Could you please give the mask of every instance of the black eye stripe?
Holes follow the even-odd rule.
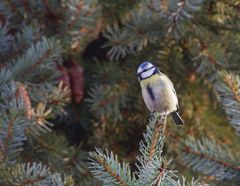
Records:
[[[143,73],[153,68],[155,68],[155,66],[153,66],[149,68],[142,71],[143,72],[137,73],[137,76],[139,76]]]

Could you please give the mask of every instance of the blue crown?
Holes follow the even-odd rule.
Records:
[[[151,63],[146,61],[147,62],[143,62],[139,67],[137,71],[137,74],[139,74],[146,70],[154,67],[155,66]]]

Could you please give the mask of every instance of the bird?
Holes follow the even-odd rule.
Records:
[[[151,113],[157,113],[166,118],[170,113],[173,119],[173,120],[176,125],[183,125],[184,123],[183,119],[180,116],[178,112],[179,110],[178,100],[177,95],[172,82],[171,81],[167,76],[160,71],[158,67],[147,61],[145,61],[139,65],[137,72],[137,76],[140,82],[142,93],[143,99],[147,107]]]

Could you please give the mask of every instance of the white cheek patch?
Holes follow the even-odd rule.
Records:
[[[137,74],[141,73],[143,70],[142,68],[138,68]]]
[[[156,68],[151,68],[153,69],[149,69],[148,71],[141,73],[141,77],[144,78],[148,78],[149,77],[154,73],[155,69]]]

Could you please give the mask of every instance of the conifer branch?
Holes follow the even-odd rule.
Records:
[[[68,24],[67,32],[72,29],[72,28],[75,24],[77,20],[80,15],[81,12],[84,5],[84,3],[85,2],[81,1],[76,5],[76,11],[74,17]]]
[[[163,157],[159,156],[160,157],[155,157],[155,158],[149,161],[145,162],[139,159],[141,166],[137,165],[138,170],[137,174],[138,176],[137,185],[162,185],[168,185],[170,181],[176,184],[178,178],[176,174],[175,175],[176,171],[168,169],[169,165],[169,161],[168,163]]]
[[[164,16],[164,13],[166,17],[168,12],[166,12],[168,8],[167,5],[168,7],[168,0],[150,0],[149,4],[147,1],[147,5],[148,9],[150,9],[152,11]]]
[[[206,185],[204,183],[200,182],[198,181],[200,180],[195,180],[194,178],[190,179],[192,180],[188,182],[186,178],[184,177],[182,177],[182,179],[178,181],[179,182],[175,185],[180,186],[201,186]]]
[[[175,31],[175,33],[180,32],[179,27],[180,21],[184,20],[185,19],[190,19],[194,16],[191,15],[192,12],[195,12],[199,10],[202,2],[204,1],[202,0],[181,0],[183,1],[179,1],[177,5],[177,9],[173,12],[172,12],[170,17],[169,18],[171,22],[168,31],[168,33]]]
[[[161,148],[163,147],[158,147],[156,146],[160,144],[159,143],[160,136],[163,136],[165,131],[166,123],[166,121],[162,121],[164,122],[159,122],[156,124],[154,133],[153,133],[150,147],[149,154],[149,160],[151,161],[154,156],[155,156],[156,150],[157,148]],[[161,145],[163,145],[162,143]]]
[[[63,107],[67,105],[70,101],[71,99],[70,94],[70,90],[68,87],[64,87],[63,84],[63,82],[61,82],[57,85],[59,86],[48,84],[43,84],[42,86],[38,86],[34,87],[34,86],[29,88],[30,94],[31,97],[34,102],[38,103],[40,102],[49,104],[46,106],[51,109],[53,114],[53,115],[58,114],[60,113],[58,112],[64,113]],[[41,91],[38,90],[40,89]]]
[[[106,30],[104,31],[103,36],[110,40],[103,46],[107,47],[111,47],[108,53],[111,59],[117,60],[124,57],[128,54],[133,54],[142,50],[151,43],[155,42],[164,36],[162,32],[162,22],[157,17],[153,16],[151,12],[147,11],[144,7],[141,11],[137,12],[132,12],[131,17],[132,19],[128,21],[123,23],[123,27],[119,27],[119,25],[115,24],[111,27],[112,26],[107,26]]]
[[[2,121],[4,123],[1,123],[0,143],[0,149],[2,157],[1,158],[2,161],[13,161],[13,160],[18,153],[22,150],[23,141],[27,140],[24,134],[24,130],[26,126],[26,125],[23,120],[19,119],[19,118],[15,120],[14,119],[10,120],[8,120],[5,118],[3,118]]]
[[[24,131],[27,126],[28,123],[24,112],[25,108],[23,97],[16,96],[17,88],[17,84],[14,82],[10,83],[10,84],[0,87],[2,104],[0,108],[0,114],[1,118],[0,123],[0,149],[2,156],[1,160],[6,161],[13,161],[16,156],[22,149],[23,142],[26,140],[26,135],[25,137]]]
[[[56,114],[64,112],[63,108],[70,101],[69,90],[59,85],[58,71],[56,67],[62,60],[62,48],[57,40],[46,38],[53,35],[63,43],[65,56],[72,55],[80,58],[80,53],[76,54],[72,49],[80,48],[84,50],[88,34],[99,20],[98,6],[101,2],[94,4],[95,0],[26,0],[22,1],[12,0],[1,0],[0,5],[0,78],[0,185],[8,186],[19,185],[74,186],[72,177],[62,176],[54,171],[60,170],[61,173],[71,173],[77,180],[85,170],[83,159],[79,149],[69,145],[63,136],[52,133],[40,134],[51,131],[53,124],[49,122]],[[240,40],[237,31],[239,27],[239,2],[230,2],[226,0],[205,2],[203,11],[194,18],[193,14],[199,10],[203,4],[203,0],[142,0],[125,15],[118,19],[120,23],[106,28],[104,35],[108,41],[106,45],[111,59],[119,59],[142,51],[140,58],[146,57],[144,49],[155,53],[163,47],[168,50],[170,59],[159,60],[163,69],[177,65],[176,71],[191,67],[190,58],[200,52],[198,56],[201,62],[197,70],[202,76],[211,80],[218,95],[218,99],[226,113],[231,124],[240,134],[240,104],[239,75],[229,72],[218,72],[228,60],[232,63],[228,70],[237,65],[239,61],[238,53]],[[176,171],[169,169],[169,162],[163,156],[163,146],[165,139],[165,124],[156,118],[150,119],[144,138],[140,143],[140,153],[136,172],[131,172],[129,164],[119,162],[117,156],[107,152],[105,154],[100,150],[90,153],[92,160],[91,167],[92,173],[106,185],[146,186],[151,185],[173,186],[198,185],[193,179],[189,184],[184,178],[177,177]],[[132,95],[135,81],[130,77],[130,83],[121,80],[127,75],[132,74],[131,68],[135,68],[139,60],[134,61],[132,57],[130,65],[126,59],[126,65],[112,63],[111,68],[106,67],[111,63],[104,62],[102,68],[96,67],[93,62],[90,67],[99,78],[85,80],[96,85],[90,91],[87,101],[92,115],[96,118],[104,117],[109,121],[131,121],[139,115],[142,124],[143,107],[139,104],[140,96]],[[215,144],[208,140],[197,141],[190,139],[182,149],[183,160],[195,169],[218,178],[231,180],[239,177],[239,159],[223,147]],[[117,11],[122,10],[120,6],[115,6]],[[82,91],[77,99],[82,100]],[[129,114],[130,110],[136,110],[137,115],[133,112]],[[170,66],[165,66],[167,61],[171,62]],[[183,64],[175,63],[184,60]],[[27,135],[29,142],[25,142]],[[29,159],[35,163],[28,163]],[[98,34],[101,29],[96,29]],[[21,162],[27,160],[26,164]],[[151,55],[153,60],[155,55]]]
[[[41,57],[32,65],[30,66],[22,72],[23,77],[24,77],[29,74],[34,70],[35,70],[37,66],[43,64],[50,56],[52,52],[52,49],[50,48],[46,50],[45,53],[43,53]]]
[[[106,156],[100,149],[96,149],[95,153],[94,151],[89,153],[92,159],[91,160],[91,166],[90,168],[92,173],[106,185],[110,185],[115,184],[123,186],[135,185],[135,178],[133,174],[131,173],[129,165],[124,163],[121,165],[118,161],[118,159],[116,155],[115,157],[111,151],[110,155],[107,150],[106,152]]]
[[[34,43],[36,43],[41,40],[40,28],[38,27],[41,27],[37,25],[31,26],[33,25],[28,25],[30,26],[23,27],[20,31],[16,33],[13,45],[13,49],[11,51],[9,55],[11,55],[11,59],[17,58],[20,54],[24,54],[25,51]]]
[[[20,83],[19,82],[17,93],[16,91],[16,95],[18,98],[20,94],[20,96],[23,100],[23,101],[25,108],[25,116],[29,119],[31,119],[32,115],[32,110],[31,101],[28,93],[25,87]]]
[[[183,20],[190,19],[193,17],[191,14],[199,10],[202,4],[203,0],[186,0],[182,1],[178,1],[177,8],[166,13],[158,8],[158,15],[154,14],[156,11],[151,5],[147,4],[148,9],[144,7],[147,5],[143,4],[138,12],[132,12],[131,20],[122,23],[123,27],[119,27],[116,23],[112,26],[108,26],[103,34],[108,40],[108,43],[104,46],[112,48],[108,52],[111,59],[115,59],[117,60],[124,57],[128,54],[133,54],[142,50],[151,43],[155,43],[163,39],[167,35],[162,33],[173,33],[178,39],[181,32],[180,28],[180,24]],[[168,2],[170,7],[176,7],[176,1],[172,2]],[[162,4],[162,1],[157,4]]]
[[[42,180],[46,179],[46,176],[37,176],[36,178],[32,179],[27,179],[22,181],[16,184],[20,185],[18,186],[23,186],[31,184],[30,185],[38,184],[37,183],[42,181]]]
[[[202,152],[192,150],[191,148],[186,147],[183,149],[181,149],[185,152],[191,154],[193,154],[200,157],[200,158],[207,159],[223,166],[230,169],[234,169],[236,171],[240,171],[240,166],[236,166],[227,162],[222,161],[218,159],[212,157],[206,154],[200,153]]]
[[[208,45],[205,44],[201,42],[201,52],[200,56],[196,57],[195,59],[201,58],[201,64],[197,67],[197,71],[203,78],[208,79],[210,83],[212,83],[215,90],[217,94],[218,101],[222,104],[223,108],[228,116],[230,123],[236,130],[237,134],[239,134],[240,130],[240,119],[239,115],[240,103],[239,89],[240,86],[238,82],[239,82],[239,76],[230,72],[220,70],[224,68],[223,62],[220,61],[215,58],[214,58],[212,54],[210,54]]]
[[[102,85],[92,87],[89,92],[89,98],[85,99],[86,101],[89,105],[90,109],[94,114],[98,118],[102,116],[115,118],[115,122],[123,119],[121,111],[121,109],[125,107],[127,103],[127,101],[126,97],[127,87],[121,87],[120,85],[116,84],[112,86],[110,86],[106,84],[102,84]]]
[[[46,103],[39,102],[36,108],[32,109],[32,116],[31,120],[32,124],[28,126],[28,130],[29,128],[31,132],[36,135],[41,135],[39,134],[44,133],[52,131],[51,126],[52,128],[53,124],[46,120],[50,118],[52,114],[52,110],[51,108],[47,108]]]
[[[89,1],[78,0],[62,1],[51,1],[45,0],[41,1],[29,0],[25,1],[3,0],[0,5],[0,84],[0,185],[9,186],[43,185],[46,186],[71,186],[75,185],[71,176],[65,176],[70,173],[74,175],[74,179],[78,180],[77,184],[81,184],[81,175],[87,172],[82,155],[79,150],[68,143],[61,144],[58,138],[51,138],[55,140],[46,141],[40,134],[50,131],[53,124],[48,121],[56,114],[59,114],[59,111],[63,112],[63,107],[70,101],[69,90],[59,82],[59,72],[56,67],[62,63],[62,48],[58,40],[46,38],[53,36],[64,42],[65,38],[70,45],[73,40],[85,40],[86,38],[82,37],[94,24],[95,13],[96,7],[91,7]],[[84,3],[84,6],[76,12],[75,5],[80,3]],[[88,182],[92,181],[89,175],[85,174],[85,178]],[[36,142],[36,138],[42,139],[41,144]],[[59,170],[64,176],[62,176],[58,173],[53,172]],[[67,38],[61,36],[60,29]],[[39,148],[45,146],[45,151]],[[42,162],[51,167],[44,166]],[[70,26],[68,21],[73,22]],[[27,136],[29,141],[26,142]],[[65,29],[69,26],[69,30]],[[37,161],[40,159],[44,161]]]
[[[6,186],[16,186],[37,185],[61,186],[64,185],[64,179],[61,178],[60,174],[51,172],[49,168],[41,163],[38,163],[35,162],[31,163],[20,163],[13,166],[8,167],[4,170],[1,171],[0,176],[2,179],[0,180],[0,184],[2,184]]]
[[[61,62],[61,47],[57,41],[53,40],[44,38],[46,37],[42,37],[42,39],[35,44],[31,45],[31,46],[23,56],[12,62],[10,67],[15,78],[18,78],[18,80],[23,80],[28,79],[30,82],[33,81],[33,73],[32,75],[33,70],[36,71],[36,69],[37,65],[39,69],[56,69],[56,62]]]
[[[226,85],[227,86],[228,86],[233,95],[233,97],[236,101],[240,103],[240,77],[231,73],[228,73],[223,71],[220,76],[223,81]]]
[[[4,161],[7,157],[7,153],[8,147],[8,144],[9,146],[8,141],[12,140],[13,135],[12,131],[14,130],[12,129],[15,121],[14,120],[10,120],[7,124],[7,126],[6,137],[1,141],[1,145],[3,158]]]
[[[86,37],[96,25],[95,24],[99,14],[98,8],[93,1],[74,0],[70,0],[62,3],[62,7],[66,7],[66,11],[64,13],[65,20],[60,26],[62,27],[61,32],[62,36],[64,37],[67,44],[71,44],[73,48],[77,47],[80,43],[83,44],[86,42]],[[83,50],[82,46],[81,47]]]
[[[146,144],[145,145],[143,141],[140,142],[140,148],[141,156],[137,158],[140,164],[138,166],[137,164],[138,172],[137,171],[138,179],[138,185],[157,185],[161,184],[162,185],[167,184],[168,181],[176,183],[175,182],[177,177],[174,173],[174,171],[168,170],[167,170],[169,163],[162,156],[162,150],[164,142],[164,135],[166,122],[166,118],[161,117],[160,119],[157,114],[153,114],[148,126],[147,127],[147,131],[144,135],[145,142]]]
[[[117,156],[114,156],[112,152],[110,154],[106,150],[106,156],[102,151],[98,149],[94,152],[90,152],[91,160],[91,166],[90,168],[95,177],[99,179],[106,185],[114,185],[112,184],[121,185],[134,186],[157,185],[170,186],[195,185],[199,185],[199,183],[195,181],[188,183],[184,179],[182,180],[176,175],[176,171],[168,169],[170,163],[162,155],[162,151],[164,139],[164,131],[166,120],[166,118],[158,118],[157,114],[154,114],[148,124],[146,134],[144,134],[145,143],[143,142],[140,143],[140,148],[141,156],[137,158],[140,164],[136,164],[138,170],[135,174],[131,174],[128,164],[123,163],[122,167],[118,162]],[[151,146],[153,153],[149,157],[151,150]],[[134,176],[137,175],[137,178]]]
[[[104,167],[104,171],[109,172],[107,173],[111,175],[110,176],[114,177],[119,184],[121,186],[127,186],[126,184],[118,174],[112,170],[110,166],[102,159],[98,158],[97,161],[97,162],[103,166]]]
[[[217,78],[218,76],[216,72],[224,67],[223,61],[218,60],[214,55],[214,54],[210,52],[211,49],[209,45],[206,43],[200,40],[199,39],[200,48],[199,48],[201,52],[200,52],[198,56],[194,57],[193,60],[194,61],[200,60],[199,63],[200,64],[196,63],[196,72],[205,80],[209,81],[209,83],[213,83]]]
[[[218,96],[218,100],[222,105],[224,110],[227,115],[231,125],[236,129],[237,134],[240,134],[240,85],[240,79],[239,75],[235,74],[226,71],[223,71],[219,72],[219,79],[214,85],[214,87],[216,91]]]
[[[6,83],[11,81],[12,79],[12,73],[9,69],[5,68],[0,68],[0,86],[4,85]]]
[[[231,179],[235,177],[240,174],[240,169],[239,160],[234,156],[233,155],[227,147],[228,146],[222,146],[218,145],[213,142],[209,141],[208,139],[196,140],[192,138],[190,138],[185,141],[185,144],[182,149],[182,155],[181,155],[183,160],[187,165],[192,167],[193,169],[204,173],[205,174],[214,176],[219,178],[220,179]]]
[[[164,173],[165,169],[166,171],[165,166],[161,166],[159,169],[159,172],[157,178],[156,178],[154,186],[158,186],[162,181],[162,180]]]
[[[163,146],[164,142],[164,136],[166,120],[163,118],[158,118],[157,114],[154,114],[152,118],[150,119],[149,124],[147,127],[147,131],[144,135],[144,138],[145,142],[141,141],[140,144],[140,150],[142,158],[146,161],[150,161],[155,157],[161,156]]]
[[[89,185],[92,178],[90,171],[86,168],[89,164],[87,162],[88,157],[88,153],[81,149],[81,148],[69,145],[68,139],[64,136],[60,134],[53,131],[40,136],[34,135],[30,138],[31,143],[27,143],[27,146],[25,147],[26,151],[30,151],[32,153],[31,156],[35,156],[34,161],[40,161],[45,164],[51,163],[50,169],[52,173],[53,172],[60,170],[74,177],[74,181],[79,182],[84,185],[85,181]],[[31,150],[36,148],[38,152],[36,156],[35,152]],[[23,152],[23,157],[25,153],[29,155],[29,153]]]
[[[11,48],[13,40],[13,37],[10,33],[9,35],[10,28],[8,20],[5,21],[5,23],[4,25],[4,21],[1,21],[1,17],[0,18],[0,54],[3,56],[7,53],[10,48]],[[0,59],[0,63],[1,61],[3,59]],[[0,5],[1,7],[1,3]],[[0,15],[1,16],[1,13]]]

